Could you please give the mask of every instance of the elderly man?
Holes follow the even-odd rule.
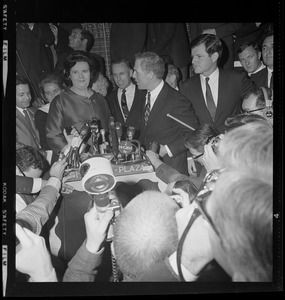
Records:
[[[150,149],[151,143],[155,141],[160,144],[159,155],[162,157],[163,161],[176,169],[180,172],[186,175],[188,174],[187,167],[186,152],[187,148],[185,147],[183,142],[186,135],[197,127],[199,123],[190,102],[184,96],[164,82],[163,77],[165,73],[165,64],[162,58],[153,52],[136,53],[133,77],[137,83],[139,89],[143,90],[147,90],[147,96],[145,102],[146,104],[142,114],[141,132],[139,140],[146,150]],[[169,115],[185,123],[187,126],[183,125],[170,117]]]

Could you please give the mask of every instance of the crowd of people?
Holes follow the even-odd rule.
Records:
[[[273,24],[239,23],[190,23],[190,44],[184,23],[115,23],[111,36],[111,72],[113,79],[107,77],[104,58],[91,50],[94,44],[94,36],[80,24],[42,23],[18,23],[17,28],[16,133],[16,267],[18,280],[32,282],[96,282],[100,272],[104,253],[109,245],[118,270],[118,281],[249,282],[271,282],[273,278]],[[63,268],[59,268],[53,257],[53,241],[51,237],[51,227],[47,225],[62,197],[75,192],[64,173],[68,162],[66,156],[73,149],[79,148],[79,163],[95,155],[93,135],[85,136],[83,132],[85,124],[96,120],[97,129],[105,131],[105,136],[98,134],[99,144],[108,139],[110,117],[122,125],[122,139],[128,139],[128,128],[134,127],[134,138],[139,141],[146,156],[153,166],[157,177],[168,185],[164,191],[145,190],[134,197],[115,218],[112,210],[107,210],[102,216],[93,204],[84,214],[86,236],[82,237],[83,243]],[[105,237],[113,226],[113,236],[110,244]],[[137,44],[129,44],[129,37],[136,35]],[[243,37],[238,49],[233,46],[238,37]],[[156,152],[152,148],[152,142],[159,144]],[[237,67],[233,64],[236,57],[241,64]]]

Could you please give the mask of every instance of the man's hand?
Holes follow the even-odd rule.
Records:
[[[99,214],[97,211],[96,205],[94,205],[86,214],[85,212],[84,218],[87,236],[86,247],[89,252],[94,253],[98,252],[98,251],[106,236],[108,226],[113,216],[113,211],[107,209],[105,213],[101,214],[99,219]]]
[[[209,144],[208,144],[204,146],[204,154],[202,158],[202,161],[207,171],[208,172],[209,172],[215,169],[219,169],[221,166],[219,160],[219,159],[216,154],[215,154],[211,145]]]
[[[59,178],[59,180],[63,180],[62,179],[64,172],[65,169],[67,165],[67,161],[66,163],[67,158],[65,156],[62,160],[58,161],[55,162],[52,166],[50,170],[50,174],[51,178],[53,176]]]
[[[163,163],[159,158],[159,155],[151,150],[147,150],[146,152],[146,156],[149,158],[155,169],[160,165]]]
[[[188,172],[191,177],[191,175],[193,176],[197,176],[197,171],[196,167],[195,162],[192,157],[189,157],[187,158]]]
[[[21,225],[16,224],[16,235],[20,242],[19,248],[16,254],[16,269],[20,272],[29,275],[33,281],[44,281],[44,279],[49,277],[53,271],[53,267],[51,262],[51,258],[46,246],[44,238],[35,234],[29,230],[20,226]]]

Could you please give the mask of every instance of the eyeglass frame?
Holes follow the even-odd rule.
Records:
[[[203,218],[207,221],[216,234],[221,239],[219,232],[213,222],[212,219],[206,211],[204,207],[206,201],[209,197],[213,190],[207,187],[207,183],[213,182],[212,175],[216,175],[214,183],[217,181],[218,177],[225,169],[225,168],[221,169],[216,169],[211,171],[207,173],[203,180],[202,189],[199,190],[194,198],[191,203],[195,202],[196,206],[185,229],[184,230],[179,241],[177,249],[177,262],[178,272],[181,279],[185,281],[182,271],[181,266],[182,248],[187,235],[194,222],[199,216],[201,214]],[[207,193],[208,197],[206,199],[205,197]],[[197,209],[198,211],[200,213],[197,213]]]
[[[266,108],[267,107],[262,107],[264,108],[260,108],[252,110],[247,111],[242,109],[242,113],[249,114],[253,112],[262,110]]]

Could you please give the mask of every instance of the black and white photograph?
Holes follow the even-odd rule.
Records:
[[[266,5],[256,0],[234,2],[226,1],[191,3],[160,3],[139,2],[122,3],[85,1],[78,2],[35,0],[4,0],[2,7],[3,46],[2,51],[2,297],[57,297],[118,296],[219,295],[269,293],[278,296],[283,290],[283,198],[284,21],[284,2],[274,0]]]

